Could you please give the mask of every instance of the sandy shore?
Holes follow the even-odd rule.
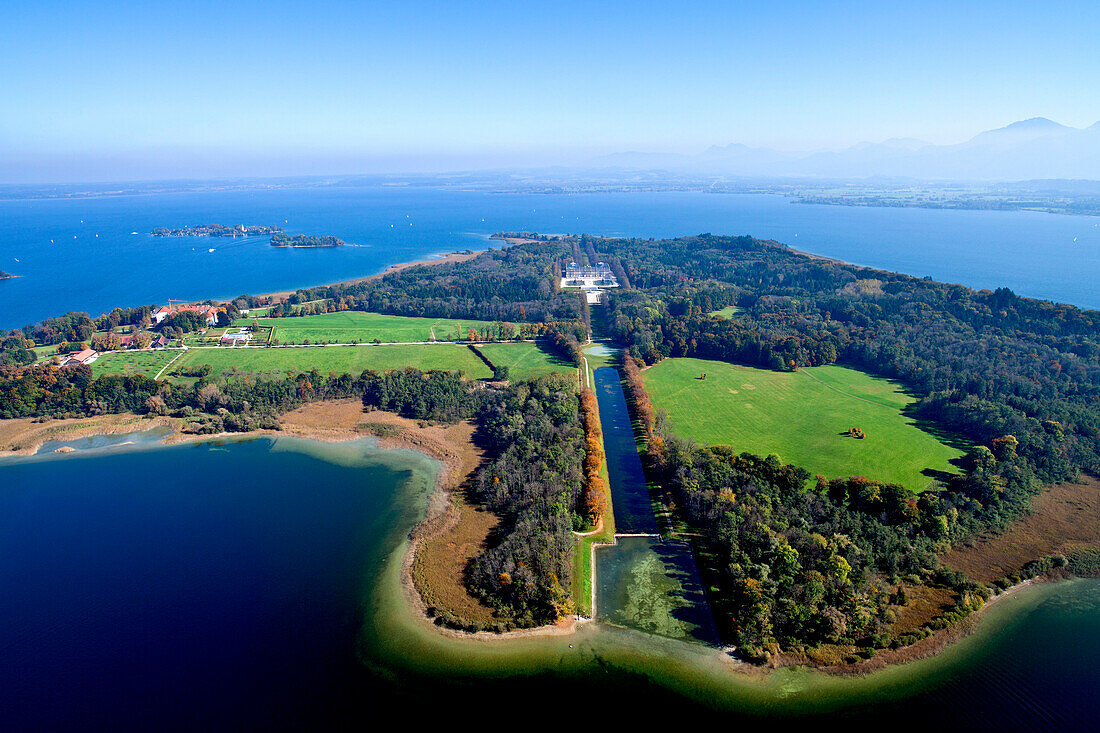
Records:
[[[43,443],[50,441],[68,441],[104,435],[115,435],[164,428],[171,430],[173,436],[177,434],[181,423],[178,419],[163,417],[149,418],[133,414],[113,414],[89,418],[71,419],[53,419],[41,422],[31,418],[21,418],[0,420],[0,456],[23,456],[35,454]]]
[[[209,435],[193,435],[180,432],[183,420],[165,417],[149,418],[132,414],[107,415],[81,419],[63,419],[40,422],[27,418],[0,420],[0,455],[32,455],[47,441],[62,440],[66,441],[100,435],[113,435],[168,428],[165,444],[206,441],[219,438],[294,437],[330,442],[342,442],[371,436],[357,427],[364,423],[393,426],[401,432],[393,436],[375,437],[380,447],[418,450],[439,461],[443,466],[425,518],[410,533],[410,541],[402,559],[402,579],[404,594],[419,620],[437,632],[451,637],[487,641],[571,634],[591,619],[571,617],[556,624],[500,633],[488,631],[467,632],[436,625],[414,580],[413,567],[422,544],[453,529],[459,518],[453,494],[481,464],[483,456],[473,441],[474,424],[467,421],[450,426],[426,424],[381,411],[365,412],[357,399],[310,403],[283,416],[283,430]],[[769,667],[806,665],[835,676],[864,675],[886,667],[932,656],[976,629],[987,609],[1042,579],[1024,581],[991,598],[981,609],[955,624],[909,646],[895,650],[880,650],[874,658],[854,664],[820,665],[800,655],[782,655]],[[740,673],[766,672],[768,667],[738,666]]]
[[[170,430],[162,442],[166,445],[201,442],[219,439],[244,439],[252,437],[292,437],[337,443],[374,436],[380,447],[418,450],[439,461],[442,467],[425,519],[412,530],[408,547],[403,558],[403,588],[410,605],[424,624],[445,635],[470,639],[492,640],[572,633],[580,620],[571,618],[555,625],[504,632],[464,632],[435,624],[413,579],[412,568],[422,543],[453,528],[459,519],[452,493],[481,465],[483,456],[472,440],[474,425],[468,421],[449,426],[428,424],[380,411],[365,412],[359,400],[347,399],[307,404],[282,416],[282,430],[194,435],[181,432],[183,420],[166,417],[149,418],[133,414],[108,415],[77,419],[61,419],[38,422],[30,418],[0,420],[0,455],[24,456],[35,454],[44,442],[58,440],[66,441],[101,435],[115,435],[164,428]],[[392,426],[401,432],[392,436],[375,436],[356,428],[363,423]]]

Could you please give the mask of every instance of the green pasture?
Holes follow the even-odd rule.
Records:
[[[655,407],[667,411],[673,432],[705,445],[728,444],[738,450],[763,455],[776,452],[784,462],[803,466],[813,474],[823,474],[830,478],[855,475],[902,484],[917,491],[927,488],[933,472],[956,471],[948,461],[962,456],[962,449],[944,443],[901,411],[914,401],[898,384],[841,366],[812,367],[800,372],[778,372],[697,359],[678,358],[666,360],[642,372],[646,388]],[[845,435],[850,427],[863,428],[867,438],[860,440]]]
[[[744,310],[737,306],[728,306],[719,310],[711,311],[709,315],[722,318],[730,319]]]
[[[509,368],[509,376],[511,380],[521,380],[554,372],[567,372],[575,369],[573,364],[545,350],[535,343],[492,343],[477,346],[480,352],[496,366],[505,366]]]
[[[257,319],[260,327],[274,327],[273,339],[283,344],[320,343],[369,343],[376,339],[382,342],[425,342],[434,340],[439,341],[466,340],[470,327],[481,332],[493,328],[494,324],[486,321],[408,317],[356,311],[345,311],[317,315],[271,319],[263,318]],[[241,320],[252,324],[252,318]]]
[[[108,374],[131,375],[142,374],[152,379],[165,366],[180,353],[178,349],[158,349],[149,351],[142,350],[114,352],[103,354],[96,359],[91,365],[93,376],[97,377]]]
[[[210,364],[215,373],[239,372],[260,374],[283,373],[291,370],[309,371],[315,367],[322,373],[348,373],[357,374],[365,370],[381,371],[413,367],[425,370],[459,369],[471,378],[483,378],[492,376],[489,368],[465,346],[453,344],[433,345],[321,346],[278,348],[258,348],[230,347],[191,349],[173,365],[173,370],[180,367]]]

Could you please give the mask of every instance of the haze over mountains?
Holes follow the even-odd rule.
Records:
[[[837,178],[902,177],[930,180],[1012,180],[1057,178],[1100,179],[1100,122],[1083,129],[1069,127],[1042,117],[1035,117],[981,133],[961,144],[937,145],[910,138],[895,138],[879,143],[861,143],[842,150],[821,152],[786,152],[765,148],[754,148],[739,143],[712,147],[697,155],[630,152],[617,153],[599,158],[593,164],[602,167],[650,169],[735,176],[796,176]]]

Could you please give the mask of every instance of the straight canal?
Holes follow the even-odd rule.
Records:
[[[618,370],[600,366],[594,374],[606,454],[616,530],[616,544],[598,547],[595,553],[596,618],[607,623],[678,639],[717,643],[718,638],[690,545],[681,541],[661,539],[654,514]]]

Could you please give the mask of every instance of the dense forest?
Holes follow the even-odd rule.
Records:
[[[270,241],[271,246],[279,247],[315,248],[322,247],[338,247],[346,244],[343,240],[333,236],[289,235],[280,232],[272,235]]]
[[[37,417],[80,417],[127,412],[157,415],[172,415],[188,419],[186,431],[196,433],[240,432],[258,428],[278,428],[278,415],[309,401],[359,396],[370,378],[370,371],[356,378],[349,375],[323,375],[316,371],[289,375],[284,379],[257,380],[240,378],[209,378],[203,374],[192,384],[153,380],[143,375],[103,375],[94,378],[88,365],[57,366],[47,363],[30,366],[0,366],[0,418]]]
[[[516,625],[531,626],[556,620],[574,611],[569,591],[575,542],[571,532],[584,526],[587,506],[584,475],[585,431],[580,419],[576,379],[571,375],[555,373],[516,386],[484,411],[479,424],[495,458],[476,475],[475,496],[502,519],[498,539],[487,551],[475,557],[467,575],[472,590]]]
[[[560,276],[559,253],[563,245],[553,242],[537,242],[515,247],[489,250],[468,261],[437,265],[411,267],[368,281],[300,290],[294,295],[302,301],[328,299],[349,309],[401,315],[443,318],[466,318],[517,323],[563,321],[575,321],[580,315],[580,303],[575,293],[563,293],[557,286]]]
[[[597,247],[623,257],[636,290],[617,294],[610,302],[609,326],[613,336],[647,364],[669,356],[699,356],[784,370],[840,361],[881,376],[899,379],[922,398],[919,414],[985,445],[1004,434],[1016,436],[1019,453],[1042,482],[1071,479],[1079,471],[1100,472],[1100,313],[1017,296],[1008,290],[982,291],[834,262],[797,253],[779,244],[746,238],[702,236],[675,240],[597,240]],[[735,304],[742,310],[731,320],[709,316],[708,311]]]
[[[293,303],[415,316],[473,318],[535,326],[548,347],[576,364],[593,315],[578,294],[558,288],[561,264],[570,260],[607,261],[623,287],[610,295],[600,322],[627,353],[622,370],[647,448],[646,469],[670,506],[698,531],[700,556],[719,592],[714,600],[722,629],[753,659],[829,643],[877,647],[904,644],[980,606],[990,591],[939,565],[937,557],[949,546],[1020,517],[1041,485],[1100,471],[1100,313],[1018,296],[1006,289],[980,291],[821,259],[749,237],[698,236],[671,240],[537,237],[460,262],[406,269],[364,282],[300,290],[275,308],[287,315]],[[9,333],[0,342],[0,413],[2,417],[93,414],[126,410],[187,416],[194,432],[277,424],[278,414],[307,400],[359,396],[367,406],[426,420],[476,419],[493,455],[477,477],[476,497],[501,517],[501,529],[488,551],[474,559],[467,578],[470,588],[512,625],[539,624],[569,612],[570,530],[591,525],[600,510],[596,497],[592,406],[571,380],[553,376],[508,387],[466,381],[456,373],[407,370],[353,377],[298,373],[273,381],[215,378],[199,373],[195,385],[159,383],[139,377],[92,377],[88,367],[23,366],[33,360],[32,345],[85,342],[98,327],[146,323],[151,309],[143,305],[98,317],[72,313]],[[720,447],[700,448],[669,433],[641,388],[640,368],[676,355],[709,358],[781,370],[838,362],[901,381],[918,397],[915,414],[972,442],[963,472],[918,495],[872,477],[811,477],[798,467]],[[888,631],[895,608],[918,583],[950,588],[957,603],[946,615],[898,638]],[[268,304],[248,295],[231,302],[232,310]],[[199,324],[165,322],[176,332]],[[728,319],[709,313],[736,305]],[[1066,561],[1046,557],[1035,568]]]
[[[981,531],[1000,528],[1023,513],[1043,483],[1069,479],[1100,468],[1100,348],[1100,313],[1018,297],[1008,290],[980,291],[808,257],[769,241],[705,236],[672,241],[596,240],[598,249],[623,256],[636,289],[613,295],[608,312],[609,332],[628,349],[623,372],[647,447],[646,468],[684,518],[703,533],[698,547],[720,592],[713,598],[717,619],[745,656],[758,659],[826,644],[857,644],[866,649],[906,645],[981,607],[991,590],[939,565],[938,554]],[[920,397],[917,414],[974,441],[963,475],[941,478],[940,488],[916,496],[902,487],[859,476],[810,479],[801,469],[720,447],[703,449],[668,433],[644,392],[639,367],[672,356],[695,356],[784,370],[839,361],[903,382]],[[956,600],[951,610],[919,627],[894,636],[889,627],[907,591],[919,585],[948,587]],[[1038,559],[1000,586],[1074,560],[1058,556]],[[730,305],[738,307],[731,319],[708,315]]]

